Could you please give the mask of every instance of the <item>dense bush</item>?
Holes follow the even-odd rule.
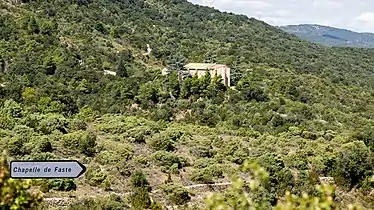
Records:
[[[101,145],[102,146],[101,151],[97,154],[95,158],[99,163],[104,164],[113,164],[118,162],[124,160],[124,161],[132,159],[133,155],[133,149],[131,145],[125,144],[116,144],[112,142],[108,142],[107,144]]]
[[[82,131],[78,131],[76,132],[71,133],[64,135],[63,134],[62,141],[63,145],[68,148],[74,150],[78,150],[79,152],[88,156],[93,156],[96,152],[96,144],[97,146],[96,140],[96,136],[95,134],[90,132],[86,133]]]
[[[153,149],[158,150],[172,151],[175,149],[175,145],[179,139],[182,135],[182,133],[177,131],[163,131],[160,133],[158,133],[154,135],[150,138],[148,139],[148,143]]]
[[[217,164],[215,165],[211,165],[205,168],[199,169],[196,171],[191,175],[191,181],[207,184],[215,182],[212,180],[215,178],[223,178],[223,170],[221,165],[217,165]]]
[[[58,180],[49,180],[44,183],[43,184],[43,191],[45,191],[47,192],[52,189],[52,190],[61,191],[69,191],[76,190],[77,188],[76,184],[75,184],[74,180],[66,179],[60,179]]]
[[[340,184],[351,188],[360,183],[364,181],[365,179],[373,174],[374,166],[373,164],[374,158],[373,154],[367,146],[361,141],[357,141],[345,144],[341,148],[337,153],[337,159],[335,169],[336,178],[339,183]]]
[[[184,158],[177,155],[176,154],[165,151],[158,151],[152,154],[152,158],[156,161],[157,164],[163,167],[164,167],[165,170],[175,172],[177,172],[179,168],[180,169],[188,164],[187,160]]]
[[[87,183],[93,186],[98,186],[102,184],[107,177],[107,176],[104,172],[103,173],[99,167],[90,168],[92,167],[88,168],[84,175],[87,181]]]

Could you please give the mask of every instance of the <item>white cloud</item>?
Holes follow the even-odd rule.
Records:
[[[374,23],[374,12],[366,12],[362,13],[360,16],[359,15],[356,19],[360,21],[372,23]]]
[[[359,25],[363,25],[362,27],[366,28],[365,29],[365,30],[370,31],[374,31],[374,12],[365,12],[363,13],[356,18],[357,21],[362,23]]]
[[[254,17],[265,21],[270,24],[279,25],[295,24],[310,23],[327,25],[335,27],[344,28],[362,32],[365,31],[374,32],[374,9],[372,0],[357,0],[355,1],[349,0],[276,0],[188,0],[194,3],[203,4],[210,1],[210,5],[222,11],[227,11],[246,15],[250,17]]]

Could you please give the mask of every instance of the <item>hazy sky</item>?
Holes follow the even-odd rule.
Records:
[[[210,5],[219,10],[237,13],[244,14],[250,17],[254,17],[273,25],[284,25],[293,24],[312,23],[354,30],[360,32],[374,32],[374,0],[189,0],[190,2],[205,5]]]

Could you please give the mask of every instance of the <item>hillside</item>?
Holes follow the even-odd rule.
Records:
[[[0,1],[0,124],[0,149],[5,150],[9,159],[77,159],[89,168],[84,176],[75,180],[34,180],[32,189],[44,191],[42,209],[109,209],[151,208],[157,209],[161,206],[173,206],[177,209],[204,209],[208,204],[203,199],[212,192],[223,193],[215,198],[217,204],[226,202],[221,197],[242,200],[240,192],[250,193],[252,199],[265,209],[284,202],[286,190],[299,196],[303,192],[318,195],[313,185],[321,184],[320,177],[333,177],[336,184],[335,206],[344,207],[351,203],[358,203],[368,209],[373,209],[373,184],[369,179],[373,175],[374,121],[374,52],[370,49],[332,48],[309,43],[260,21],[191,4],[184,0],[78,0],[72,1],[56,0],[12,1]],[[189,77],[179,84],[176,72],[186,62],[215,62],[228,64],[235,74],[233,88],[225,88],[219,79],[206,76],[201,78]],[[232,175],[237,174],[247,181],[264,172],[250,164],[253,173],[238,170],[242,165],[247,166],[246,161],[257,161],[270,175],[259,183],[260,189],[251,191],[253,184],[233,184],[234,195],[228,196]],[[165,67],[176,70],[168,76],[163,76],[160,70]],[[115,71],[117,76],[104,75],[104,70]],[[148,45],[153,49],[150,55],[143,55]],[[244,186],[238,191],[234,191],[237,186]]]
[[[278,27],[281,29],[289,33],[294,34],[300,38],[308,41],[329,46],[345,47],[374,48],[374,34],[370,33],[360,33],[348,30],[325,26],[317,25],[305,24],[300,25],[290,25]]]

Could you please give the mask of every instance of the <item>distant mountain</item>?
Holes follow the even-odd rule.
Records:
[[[330,46],[351,47],[370,48],[374,48],[374,34],[370,33],[359,33],[344,29],[341,29],[325,26],[310,24],[303,24],[301,25],[295,25],[281,26],[280,28],[285,31],[289,33],[294,34],[300,38],[309,41],[316,43]]]

